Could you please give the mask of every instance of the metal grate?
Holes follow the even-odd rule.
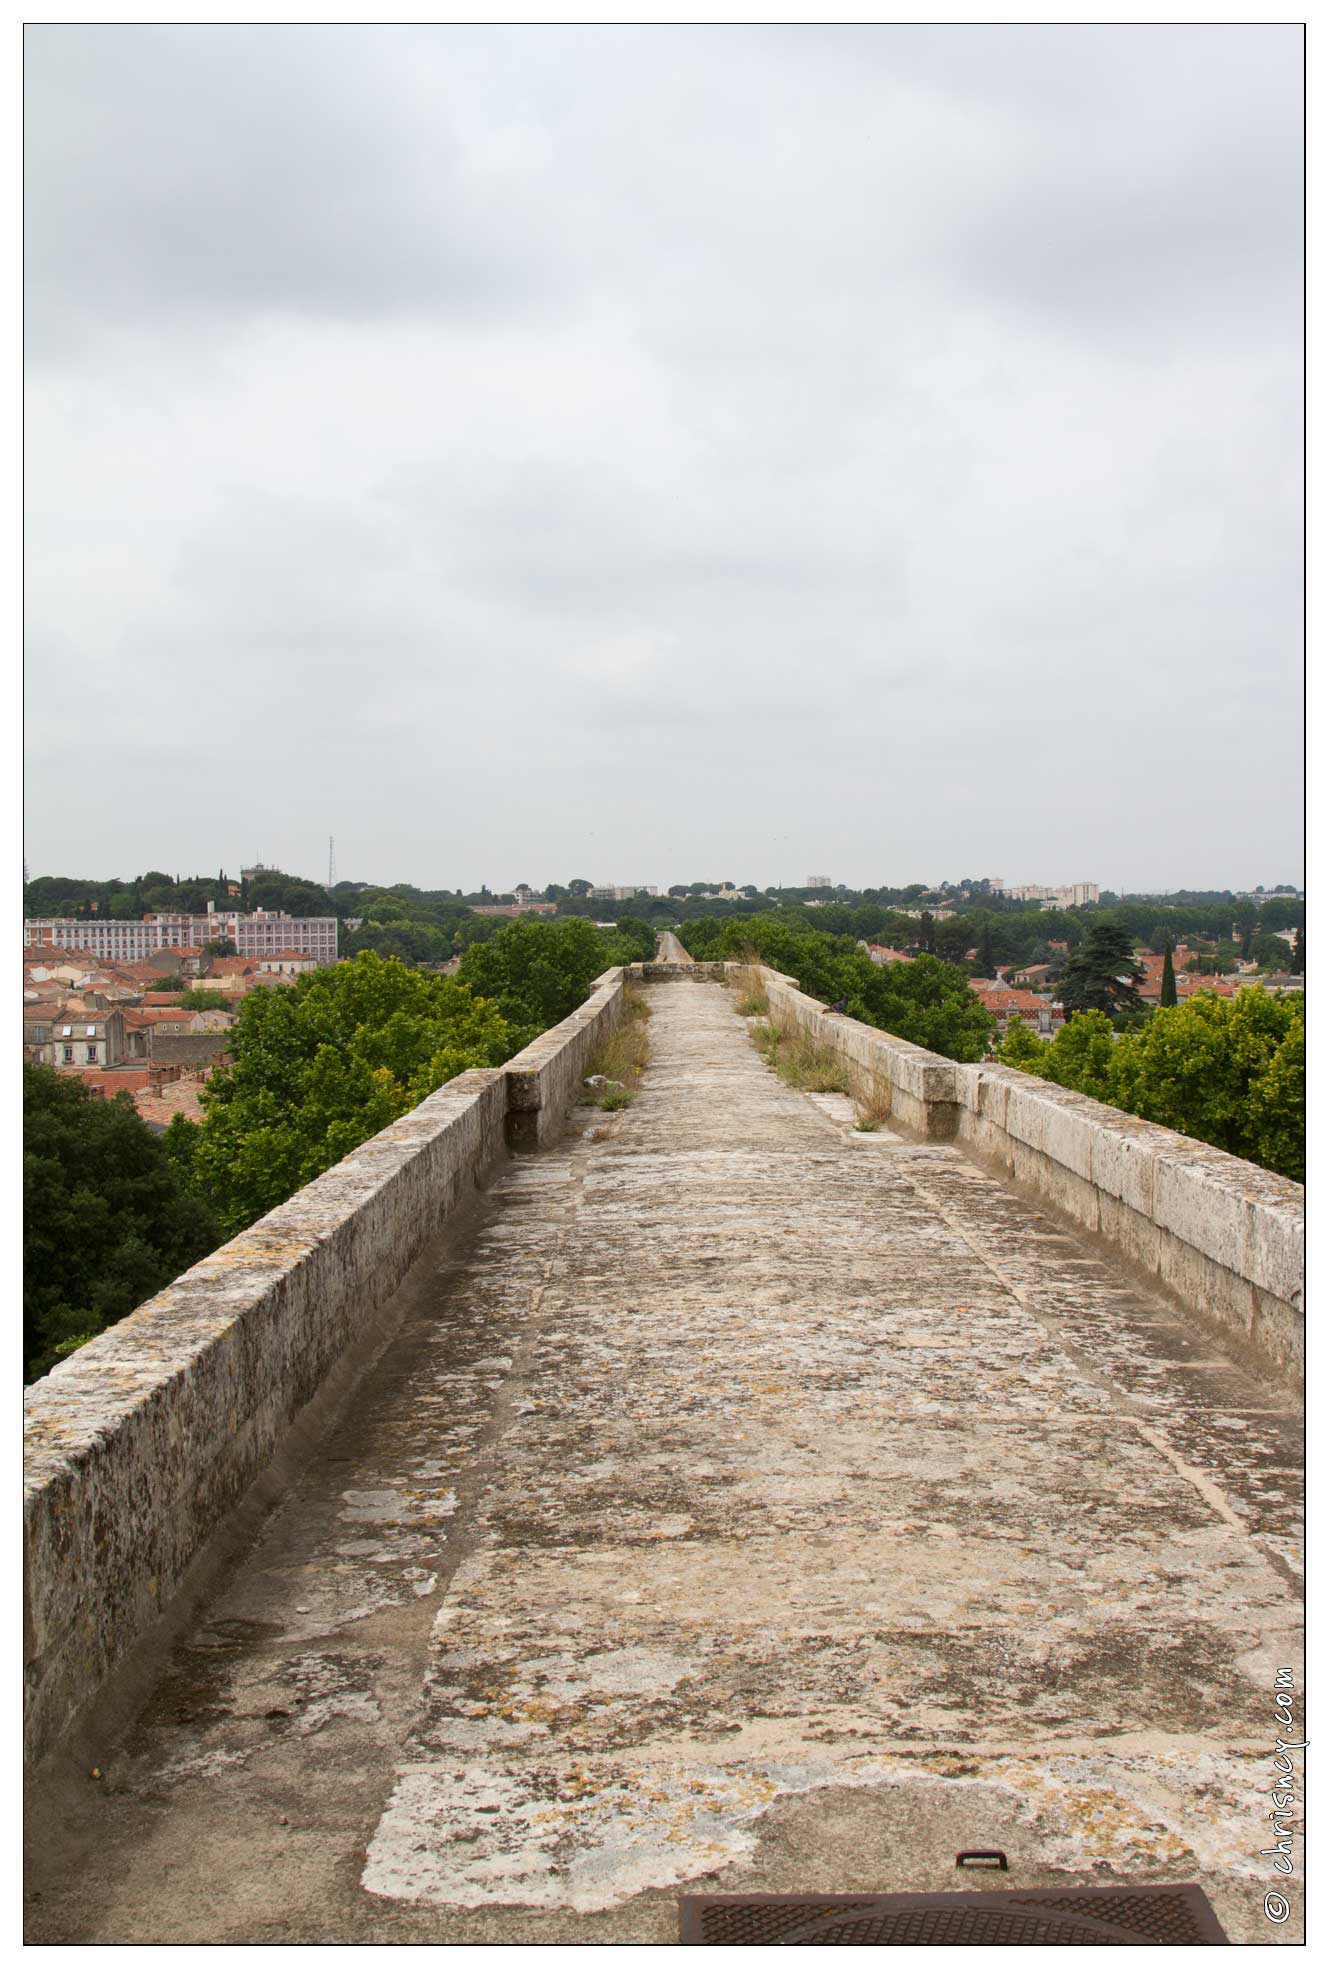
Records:
[[[1191,1885],[931,1894],[694,1896],[682,1897],[680,1938],[684,1943],[809,1945],[1132,1946],[1145,1942],[1177,1945],[1222,1944],[1227,1940],[1202,1890]]]

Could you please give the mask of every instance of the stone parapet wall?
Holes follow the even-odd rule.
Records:
[[[564,1021],[539,1037],[503,1069],[508,1089],[507,1133],[509,1146],[518,1150],[545,1146],[560,1133],[563,1117],[578,1095],[589,1058],[621,1016],[624,981],[624,969],[615,967],[594,981],[585,1004]]]
[[[1304,1187],[1215,1148],[1017,1070],[994,1065],[956,1063],[828,1010],[788,978],[761,967],[772,1017],[796,1023],[851,1063],[856,1092],[888,1097],[891,1121],[928,1140],[957,1141],[1000,1169],[1019,1187],[1060,1210],[1160,1281],[1199,1318],[1216,1328],[1265,1371],[1298,1386],[1304,1374]]]
[[[579,1087],[587,1054],[621,1012],[622,977],[616,970],[598,981],[585,1005],[502,1068],[461,1074],[33,1385],[25,1395],[25,1751],[33,1759],[51,1750],[112,1676],[153,1633],[174,1598],[188,1590],[211,1545],[310,1410],[373,1345],[383,1309],[423,1251],[506,1149],[514,1103],[523,1145],[552,1140]]]
[[[684,981],[726,983],[729,966],[721,961],[692,962],[675,961],[665,957],[642,963],[635,963],[625,968],[627,976],[635,981],[652,982]]]
[[[773,1019],[791,1021],[852,1063],[855,1092],[888,1094],[891,1116],[909,1130],[928,1139],[943,1140],[955,1137],[960,1109],[955,1063],[913,1044],[834,1012],[799,989],[795,980],[760,966]],[[732,973],[746,967],[731,965],[726,968]]]

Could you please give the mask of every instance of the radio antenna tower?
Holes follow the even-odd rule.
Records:
[[[329,891],[335,886],[336,878],[335,844],[334,837],[330,834],[328,845],[328,873],[327,884]]]

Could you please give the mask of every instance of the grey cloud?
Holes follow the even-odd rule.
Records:
[[[502,167],[488,169],[463,152],[446,102],[413,102],[407,48],[391,32],[152,28],[50,29],[30,29],[28,189],[34,214],[27,268],[30,302],[63,328],[72,313],[87,327],[108,314],[291,312],[352,319],[427,307],[485,315],[554,289],[561,278],[558,246],[510,196]]]
[[[457,883],[586,874],[671,881],[722,861],[737,879],[789,878],[785,855],[861,880],[974,871],[1147,883],[1288,880],[1300,832],[1288,785],[1300,716],[1299,81],[1297,40],[1282,30],[61,29],[28,32],[30,862],[160,859],[160,789],[172,788],[181,865],[257,854],[314,870],[330,829],[346,871]],[[1280,790],[1195,815],[1193,761],[1217,784]],[[96,678],[96,730],[68,717],[55,677]],[[108,751],[133,766],[109,811],[102,784]],[[662,765],[682,772],[696,808],[670,806]]]

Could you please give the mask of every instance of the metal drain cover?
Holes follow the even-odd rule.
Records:
[[[1046,1946],[1061,1945],[1224,1944],[1228,1941],[1203,1891],[1192,1885],[918,1894],[687,1896],[680,1898],[680,1941],[704,1944]]]

